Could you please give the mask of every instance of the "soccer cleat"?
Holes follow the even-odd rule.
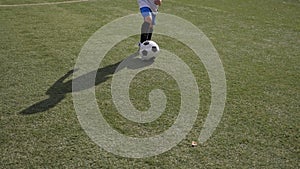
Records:
[[[138,45],[138,53],[140,50],[141,42],[139,42]]]

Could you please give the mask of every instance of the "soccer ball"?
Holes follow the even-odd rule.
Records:
[[[148,60],[156,57],[158,54],[160,50],[158,44],[153,41],[147,41],[143,42],[140,46],[140,48],[139,52],[142,60]]]

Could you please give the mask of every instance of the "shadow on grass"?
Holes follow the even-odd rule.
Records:
[[[139,58],[135,58],[138,56],[138,53],[134,53],[122,61],[116,63],[90,72],[75,79],[64,82],[67,78],[71,76],[76,70],[72,70],[68,71],[65,75],[58,79],[45,93],[50,97],[46,99],[34,104],[18,113],[25,115],[33,114],[43,112],[48,110],[54,107],[66,97],[66,94],[73,92],[78,92],[92,87],[100,84],[111,78],[111,75],[115,74],[117,67],[119,71],[120,70],[126,67],[129,69],[137,69],[151,65],[155,60],[143,61]],[[86,79],[90,79],[90,77],[95,77],[96,73],[95,84],[85,83]],[[84,83],[83,85],[79,85],[81,88],[72,89],[72,82],[79,83]]]

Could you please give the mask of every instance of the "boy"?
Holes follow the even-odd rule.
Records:
[[[145,41],[150,40],[151,40],[153,31],[153,25],[155,25],[156,16],[158,12],[158,7],[161,5],[162,1],[163,0],[137,0],[139,5],[140,11],[144,19],[144,21],[141,27],[141,34],[140,41],[139,45]]]

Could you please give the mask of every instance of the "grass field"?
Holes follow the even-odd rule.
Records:
[[[126,15],[139,13],[136,0],[94,0],[79,3],[33,6],[1,6],[5,5],[56,2],[62,2],[58,0],[0,0],[0,93],[0,168],[300,168],[299,158],[300,154],[300,75],[300,0],[294,0],[183,0],[165,1],[159,11],[178,16],[191,22],[205,33],[219,53],[226,73],[227,87],[226,105],[222,119],[212,137],[202,145],[191,147],[191,142],[198,138],[210,105],[210,84],[206,69],[194,53],[186,46],[172,38],[154,34],[153,38],[161,47],[177,54],[191,69],[196,77],[200,94],[200,110],[193,128],[186,138],[171,150],[157,156],[140,159],[134,159],[117,156],[102,149],[89,138],[78,121],[73,103],[70,83],[73,78],[69,75],[84,44],[98,29],[115,19]],[[145,137],[161,133],[173,124],[178,112],[180,103],[180,92],[175,81],[164,72],[152,69],[139,73],[131,83],[130,94],[132,102],[138,110],[145,110],[149,109],[148,93],[155,88],[163,89],[168,99],[165,112],[156,122],[141,124],[132,122],[119,115],[112,99],[110,88],[114,69],[114,65],[137,50],[138,36],[132,36],[113,47],[100,65],[101,70],[100,81],[96,85],[96,96],[99,108],[110,125],[121,133],[136,137]]]

